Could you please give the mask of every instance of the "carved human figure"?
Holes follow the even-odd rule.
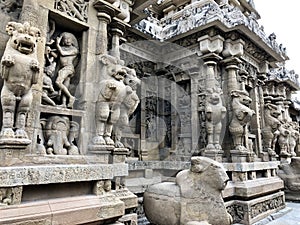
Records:
[[[275,146],[276,138],[275,138],[279,132],[279,128],[281,123],[278,118],[281,114],[281,112],[279,108],[275,105],[270,103],[266,103],[264,107],[264,125],[262,128],[263,140],[263,144],[265,149],[269,154],[271,156],[276,156],[275,150]]]
[[[210,87],[207,91],[208,95],[207,96],[207,100],[205,109],[206,117],[207,140],[207,142],[206,150],[221,150],[220,141],[220,136],[222,128],[222,120],[225,116],[226,114],[226,109],[222,104],[222,98],[221,100],[222,93],[221,89],[217,88],[212,89]]]
[[[232,217],[227,213],[221,193],[224,189],[229,179],[222,165],[214,160],[204,157],[191,157],[191,168],[180,172],[176,176],[176,182],[165,182],[153,185],[148,188],[144,194],[144,207],[146,216],[151,223],[159,225],[172,224],[195,224],[195,222],[206,221],[212,224],[217,224],[228,225],[232,223]]]
[[[254,111],[249,108],[249,106],[252,100],[245,91],[235,90],[231,92],[232,102],[232,118],[229,126],[229,130],[232,135],[234,147],[235,150],[242,151],[248,151],[246,147],[244,145],[244,141],[245,135],[247,131],[247,127],[252,117],[255,113]]]
[[[114,145],[114,142],[111,138],[112,130],[114,125],[118,120],[120,116],[120,107],[125,98],[128,94],[128,91],[132,91],[131,88],[126,87],[123,81],[126,72],[121,64],[120,65],[115,57],[108,55],[100,55],[100,61],[105,69],[105,74],[103,74],[104,79],[100,83],[98,87],[100,91],[98,97],[96,104],[96,135],[93,139],[93,143],[96,145]]]
[[[115,137],[116,135],[115,146],[118,147],[123,147],[125,146],[121,143],[122,131],[129,123],[129,116],[133,114],[137,107],[140,101],[136,91],[141,82],[139,78],[136,75],[135,69],[131,69],[127,67],[123,67],[126,72],[126,73],[124,77],[124,83],[126,86],[127,90],[127,94],[124,100],[120,106],[120,114],[119,119],[115,127]]]
[[[56,44],[59,55],[60,64],[60,68],[55,82],[58,88],[60,89],[62,97],[62,106],[70,108],[73,108],[73,105],[75,101],[75,97],[71,94],[68,88],[69,88],[71,78],[74,76],[75,72],[75,61],[78,57],[79,53],[78,43],[76,37],[72,34],[67,32],[63,32],[58,38],[57,36]],[[67,97],[68,99],[68,105],[67,102]]]
[[[1,93],[1,101],[3,114],[3,118],[1,134],[1,138],[28,138],[25,128],[27,114],[30,109],[32,101],[32,85],[36,83],[39,71],[40,70],[36,52],[36,44],[40,35],[39,29],[32,27],[27,21],[23,24],[10,21],[6,27],[6,31],[10,37],[7,43],[1,62],[1,76],[4,81]],[[16,131],[12,130],[15,126]]]

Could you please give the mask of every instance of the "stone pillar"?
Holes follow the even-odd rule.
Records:
[[[122,34],[124,33],[120,30],[116,28],[113,28],[112,31],[112,44],[111,55],[119,59],[120,59],[120,36],[124,35]]]
[[[227,71],[227,78],[225,83],[227,87],[228,100],[230,112],[229,119],[229,131],[233,141],[233,148],[230,152],[232,162],[245,162],[250,160],[250,150],[246,139],[248,136],[248,126],[250,122],[252,117],[256,113],[249,107],[252,100],[249,96],[249,93],[245,90],[245,86],[243,84],[243,80],[247,79],[247,74],[243,74],[242,80],[242,84],[238,84],[238,73],[239,69],[238,64],[242,61],[238,58],[243,55],[243,51],[244,41],[240,39],[236,39],[236,35],[232,34],[230,39],[227,39],[224,44],[224,49],[222,53],[225,58],[223,62]]]
[[[216,78],[216,67],[218,63],[222,58],[219,55],[223,49],[223,45],[224,39],[220,35],[216,35],[212,29],[209,34],[199,38],[200,50],[203,54],[201,58],[203,59],[206,66],[206,80],[205,107],[206,125],[207,141],[206,146],[204,150],[204,156],[209,157],[222,163],[222,158],[223,152],[220,139],[221,139],[222,123],[224,118],[226,114],[226,109],[223,105],[222,98],[223,100],[223,93],[221,87]]]
[[[97,49],[96,54],[100,55],[103,54],[107,54],[108,39],[107,34],[107,27],[110,22],[111,22],[111,18],[108,14],[99,12],[97,15],[99,22],[99,28],[97,40]]]

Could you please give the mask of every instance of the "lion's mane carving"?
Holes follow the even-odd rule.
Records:
[[[1,99],[3,114],[3,118],[1,134],[1,138],[28,138],[25,129],[26,120],[27,114],[31,106],[32,98],[32,84],[37,83],[37,77],[40,70],[36,52],[36,44],[40,35],[39,29],[32,27],[27,21],[23,24],[15,22],[9,22],[6,27],[6,31],[10,37],[7,43],[4,54],[1,60],[1,76],[4,81],[3,87],[1,93]]]

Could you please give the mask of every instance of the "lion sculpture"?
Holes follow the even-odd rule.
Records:
[[[40,35],[39,29],[32,27],[27,21],[23,24],[15,22],[9,22],[6,27],[6,31],[10,37],[7,43],[1,62],[1,76],[4,81],[3,87],[1,93],[1,100],[3,116],[1,135],[0,135],[2,139],[19,138],[27,139],[28,137],[25,130],[26,118],[32,102],[32,85],[37,83],[37,80],[40,68],[37,58],[37,49],[36,45]]]

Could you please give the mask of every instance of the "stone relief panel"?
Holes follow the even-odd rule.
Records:
[[[0,206],[3,205],[12,205],[19,204],[21,203],[22,193],[23,187],[21,186],[16,186],[18,187],[14,187],[0,188]]]
[[[58,28],[56,31],[56,25],[54,21],[50,20],[48,27],[47,41],[45,49],[45,61],[43,77],[43,83],[42,104],[46,105],[57,106],[65,108],[74,108],[75,98],[74,93],[76,90],[76,85],[78,82],[79,76],[77,71],[77,67],[80,61],[80,51],[78,41],[74,34],[69,32],[60,32]]]
[[[39,140],[40,138],[38,149],[43,153],[49,155],[76,155],[80,154],[77,145],[77,140],[79,133],[79,124],[74,121],[70,121],[69,117],[65,116],[51,116],[48,118],[43,118],[39,121],[41,121],[41,130],[39,134]]]
[[[87,0],[55,0],[55,3],[54,8],[59,11],[73,18],[75,18],[81,21],[86,22],[87,22],[88,16],[88,9],[89,1]]]
[[[40,30],[31,26],[26,22],[23,24],[15,22],[9,22],[6,27],[6,31],[10,37],[7,43],[1,62],[1,74],[4,81],[1,93],[1,100],[3,115],[1,135],[0,135],[2,139],[12,138],[25,139],[29,138],[25,130],[27,114],[30,109],[33,97],[32,94],[32,85],[37,83],[38,76],[40,68],[37,56],[37,51],[36,46],[40,36]]]

